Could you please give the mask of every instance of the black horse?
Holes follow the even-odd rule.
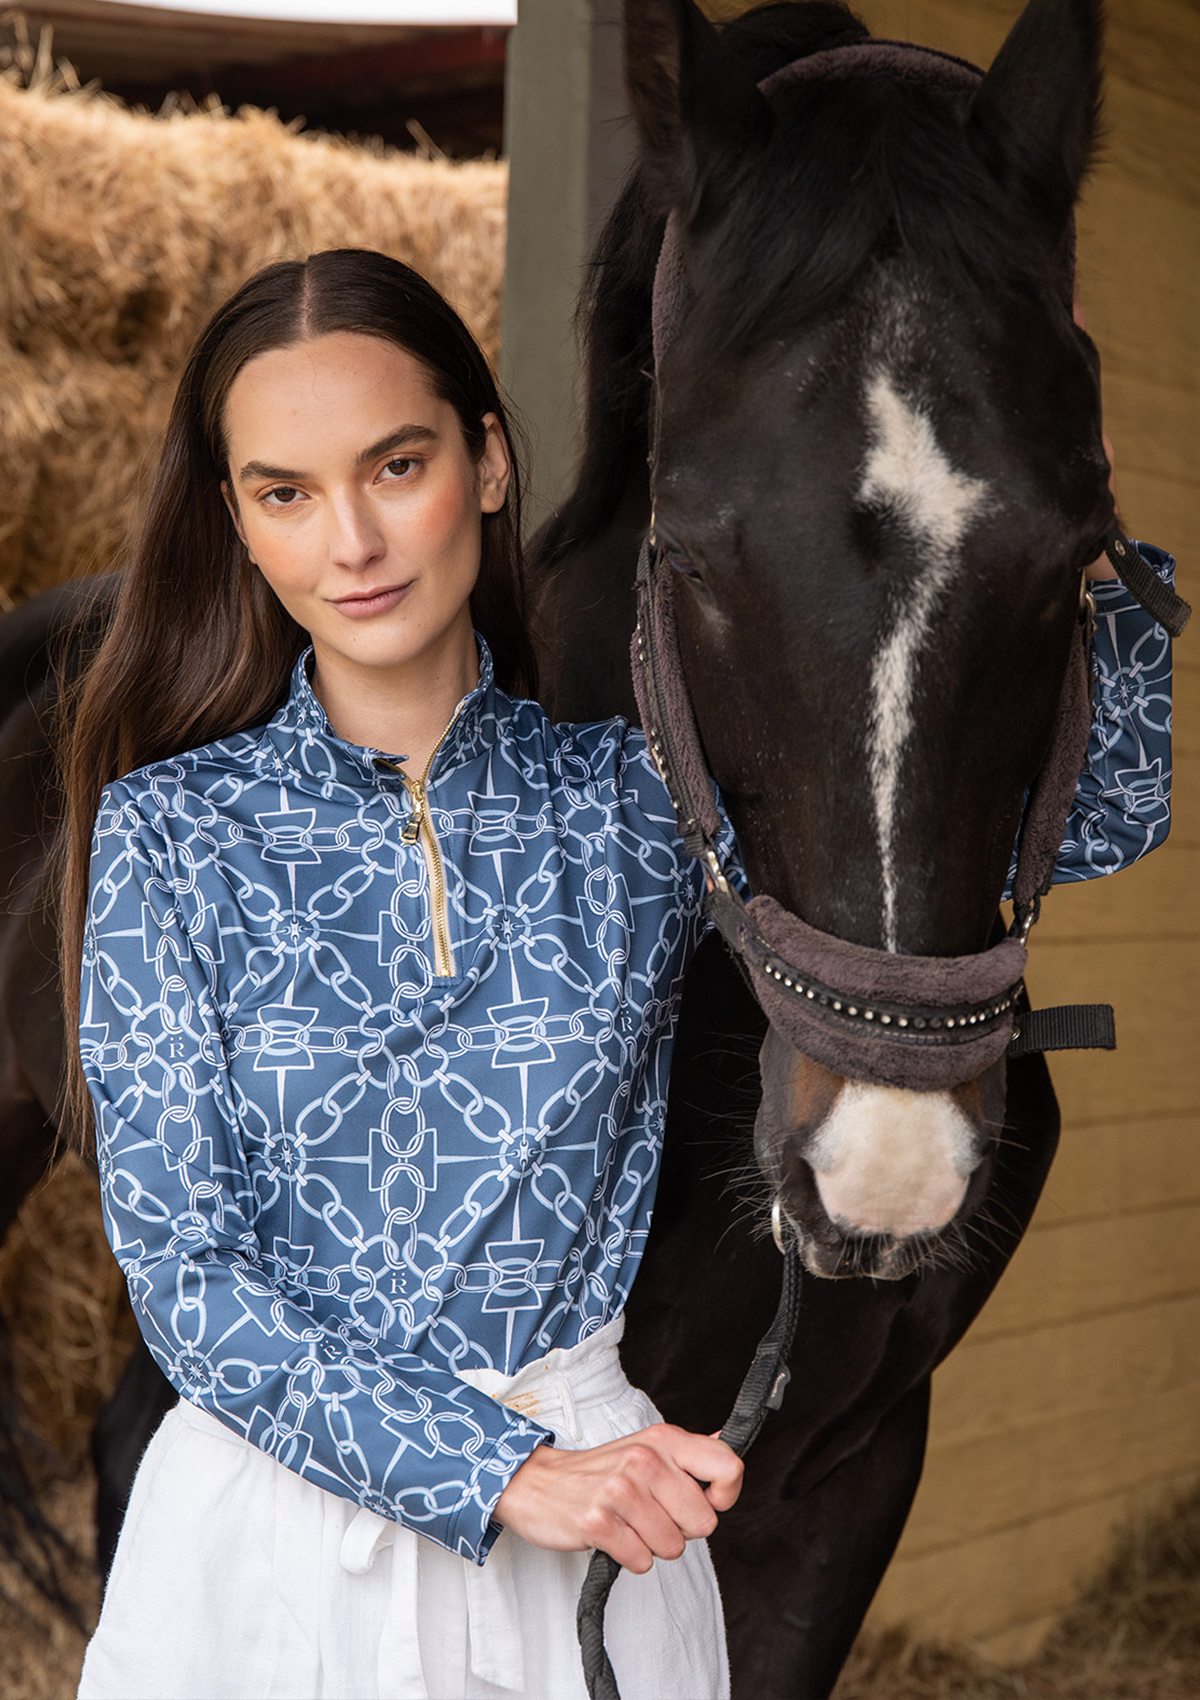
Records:
[[[626,664],[638,543],[650,527],[674,569],[683,666],[705,753],[736,828],[750,882],[825,933],[892,952],[940,957],[980,952],[996,937],[996,909],[1023,802],[1050,740],[1085,565],[1113,522],[1101,439],[1096,352],[1072,320],[1073,208],[1094,133],[1099,91],[1099,7],[1088,0],[1031,0],[988,75],[876,44],[841,5],[771,4],[716,32],[688,0],[628,0],[624,22],[627,81],[641,157],[598,243],[581,311],[588,379],[582,466],[576,489],[537,540],[545,610],[555,629],[554,709],[569,720],[635,712]],[[1057,1143],[1058,1111],[1041,1057],[999,1064],[956,1094],[864,1086],[808,1061],[771,1030],[720,946],[710,940],[692,966],[675,1060],[659,1203],[642,1271],[628,1307],[625,1367],[673,1420],[704,1431],[720,1425],[777,1297],[781,1266],[764,1228],[774,1194],[816,1275],[852,1269],[901,1279],[807,1282],[787,1399],[751,1453],[743,1496],[711,1541],[726,1608],[735,1696],[827,1696],[898,1539],[922,1468],[930,1373],[978,1314],[1030,1220]],[[744,1136],[757,1104],[753,1173]],[[752,1056],[762,1044],[761,1102]]]
[[[677,568],[684,662],[708,758],[732,815],[751,882],[827,933],[902,953],[969,954],[987,945],[1023,797],[1046,748],[1074,619],[1080,570],[1110,522],[1094,351],[1071,323],[1066,278],[1071,210],[1088,152],[1098,92],[1098,8],[1088,0],[1033,0],[988,77],[930,84],[900,64],[855,61],[867,33],[836,4],[770,5],[716,35],[688,0],[634,0],[626,18],[626,53],[643,157],[600,240],[586,312],[590,382],[584,463],[578,487],[539,544],[563,657],[555,705],[570,719],[629,709],[626,656],[636,544],[650,522],[652,447],[657,534]],[[978,1313],[1030,1218],[1054,1150],[1058,1113],[1041,1059],[1025,1060],[991,1076],[972,1094],[857,1093],[774,1038],[765,1049],[752,1157],[762,1013],[712,943],[694,961],[677,1049],[658,1209],[629,1314],[625,1364],[674,1421],[716,1430],[778,1295],[779,1259],[762,1227],[775,1194],[816,1271],[850,1266],[900,1279],[807,1282],[788,1398],[755,1445],[742,1498],[713,1541],[726,1606],[736,1695],[810,1700],[828,1693],[900,1533],[921,1470],[930,1372]],[[10,1208],[48,1155],[61,1044],[46,924],[24,900],[3,948],[5,1202]],[[0,829],[25,833],[5,864],[27,892],[43,866],[29,791],[45,758],[45,726],[23,705],[25,685],[52,695],[42,659],[63,598],[21,611],[5,678],[20,681],[0,784]],[[170,1396],[138,1357],[102,1432],[102,1488],[114,1518],[140,1445]],[[670,213],[677,268],[653,349],[654,278]],[[758,88],[784,65],[809,58],[820,74]],[[44,999],[35,1021],[22,1007],[22,989]]]

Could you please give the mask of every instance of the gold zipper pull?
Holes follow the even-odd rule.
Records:
[[[412,797],[412,812],[402,831],[401,840],[404,844],[410,846],[416,843],[419,836],[424,814],[424,789],[420,781],[408,781],[408,788]]]

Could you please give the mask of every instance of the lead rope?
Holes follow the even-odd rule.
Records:
[[[791,1375],[787,1363],[795,1334],[800,1302],[801,1272],[798,1242],[793,1238],[784,1254],[784,1270],[781,1297],[773,1321],[761,1341],[719,1437],[743,1458],[758,1434],[769,1411],[779,1410]],[[589,1700],[620,1700],[620,1693],[604,1643],[604,1618],[608,1598],[621,1566],[605,1552],[595,1550],[581,1589],[577,1611],[577,1630]]]

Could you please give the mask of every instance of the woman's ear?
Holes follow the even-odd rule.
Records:
[[[223,499],[230,514],[237,534],[245,547],[252,563],[257,565],[252,554],[243,528],[235,498],[227,480],[222,480],[220,488]]]
[[[482,512],[497,512],[503,507],[510,479],[511,460],[507,442],[496,413],[484,414],[482,421],[486,434],[484,447],[478,463],[479,473],[480,505]]]

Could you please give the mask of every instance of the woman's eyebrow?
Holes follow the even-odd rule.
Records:
[[[437,440],[437,432],[431,427],[409,423],[400,427],[359,453],[356,464],[365,464],[390,451],[423,443],[430,443]],[[239,481],[264,480],[291,480],[298,483],[306,482],[309,475],[297,470],[280,467],[256,460],[252,460],[243,465],[239,473]]]
[[[239,481],[246,482],[259,479],[290,480],[297,482],[304,482],[306,477],[303,473],[271,465],[264,462],[252,460],[243,465],[239,473]]]
[[[364,464],[389,451],[422,443],[435,442],[438,434],[433,428],[415,424],[409,424],[400,427],[396,430],[361,452],[358,457],[358,464]]]

